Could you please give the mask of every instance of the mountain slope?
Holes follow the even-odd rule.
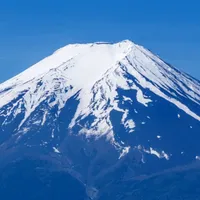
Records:
[[[70,45],[60,49],[50,56],[13,78],[0,85],[0,122],[1,126],[0,133],[0,161],[3,166],[16,158],[33,157],[38,160],[38,156],[53,163],[55,167],[66,171],[86,186],[86,191],[91,198],[100,198],[105,184],[110,184],[111,180],[128,180],[133,177],[153,174],[179,166],[186,166],[198,161],[200,157],[199,141],[200,119],[200,82],[166,63],[146,49],[127,40],[115,44],[105,43],[80,44]]]

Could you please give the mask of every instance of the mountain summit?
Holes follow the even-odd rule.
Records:
[[[117,43],[109,43],[101,42],[85,44],[78,44],[68,45],[58,50],[48,57],[16,76],[0,85],[0,163],[5,167],[14,161],[23,166],[23,162],[43,161],[51,164],[51,169],[66,174],[78,184],[84,194],[82,198],[70,193],[72,199],[128,199],[132,197],[139,199],[143,198],[147,193],[130,194],[130,190],[137,190],[137,186],[143,181],[159,175],[163,176],[168,173],[184,171],[197,166],[200,159],[199,141],[200,137],[200,82],[168,64],[148,50],[128,40]],[[117,193],[116,188],[124,186]],[[38,163],[34,163],[34,167],[38,168]]]

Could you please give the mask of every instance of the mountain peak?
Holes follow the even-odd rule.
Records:
[[[60,171],[67,175],[67,184],[73,187],[74,178],[87,193],[87,199],[130,199],[139,191],[137,187],[141,188],[141,182],[147,183],[156,177],[155,182],[163,182],[165,188],[166,182],[158,178],[166,176],[168,181],[168,174],[172,177],[173,172],[177,178],[177,173],[191,168],[196,171],[200,157],[199,141],[200,119],[200,82],[166,63],[147,49],[128,40],[115,43],[100,42],[84,44],[73,44],[63,47],[18,75],[0,85],[0,164],[7,177],[13,177],[12,168],[17,176],[26,170],[32,175],[27,179],[26,172],[24,180],[29,180],[32,189],[32,182],[46,185],[49,191],[50,176],[45,172]],[[54,180],[61,180],[61,188],[63,183],[62,174],[51,179]],[[40,181],[30,181],[37,173]],[[143,192],[138,199],[144,199]],[[4,178],[2,185],[7,185]],[[74,191],[78,191],[76,185]],[[26,158],[31,161],[26,162]],[[33,172],[31,167],[33,162]],[[55,189],[54,184],[50,184]],[[133,189],[137,192],[133,194]]]
[[[121,41],[123,42],[115,43],[111,44],[111,43],[98,43],[76,44],[70,44],[56,51],[51,55],[47,57],[41,61],[32,66],[12,79],[11,80],[15,82],[18,81],[23,81],[25,82],[31,79],[35,78],[39,75],[43,74],[54,68],[58,68],[62,65],[67,62],[70,62],[71,59],[79,58],[83,60],[84,58],[85,65],[88,61],[90,68],[93,64],[92,70],[94,68],[98,70],[98,68],[97,64],[104,66],[107,62],[107,66],[111,65],[118,61],[124,56],[125,56],[128,51],[130,48],[132,43],[127,41]],[[76,70],[83,70],[84,66],[82,64],[82,68]],[[95,67],[93,62],[97,62]],[[88,57],[89,55],[90,59]],[[104,57],[104,59],[101,58]]]
[[[199,160],[200,154],[199,146],[200,114],[200,82],[186,74],[169,65],[144,47],[137,45],[128,40],[117,43],[96,43],[67,45],[13,78],[0,85],[0,145],[1,159],[6,163],[12,162],[21,158],[34,156],[40,160],[44,158],[59,169],[67,171],[84,185],[92,200],[99,188],[99,183],[105,186],[105,177],[109,177],[106,185],[110,185],[110,180],[127,180],[137,176],[146,178],[149,173],[158,174],[162,171],[181,165],[187,165]]]
[[[146,49],[127,40],[117,43],[100,43],[78,44],[68,45],[60,49],[50,56],[44,59],[13,78],[0,85],[0,108],[4,107],[13,101],[18,100],[11,106],[11,110],[15,108],[17,113],[21,113],[24,109],[24,116],[19,125],[17,130],[21,129],[34,111],[39,107],[42,102],[47,102],[49,107],[58,106],[57,116],[59,115],[68,100],[75,95],[79,103],[69,126],[71,130],[76,124],[85,119],[90,115],[94,116],[94,121],[88,127],[84,126],[79,132],[88,135],[95,135],[100,136],[107,135],[107,137],[114,139],[114,132],[110,118],[110,113],[114,110],[123,113],[122,124],[132,133],[136,125],[133,119],[128,120],[128,110],[120,108],[118,99],[119,95],[118,90],[130,91],[136,91],[136,101],[145,107],[153,103],[152,96],[145,95],[146,91],[150,92],[160,98],[164,99],[196,120],[200,121],[200,114],[183,99],[187,98],[195,104],[200,106],[200,95],[199,91],[200,83],[187,75],[168,65],[159,58]],[[124,96],[125,100],[130,98]]]

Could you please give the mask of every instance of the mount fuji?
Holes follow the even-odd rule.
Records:
[[[200,188],[199,184],[200,168],[200,81],[175,68],[148,50],[128,40],[117,43],[111,43],[101,42],[85,44],[74,44],[65,46],[18,75],[0,85],[0,197],[7,200],[16,199],[54,199],[58,200],[63,199],[126,200],[133,199],[137,200],[192,199],[200,199]]]

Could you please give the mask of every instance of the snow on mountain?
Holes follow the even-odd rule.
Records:
[[[148,91],[173,105],[195,120],[200,121],[200,113],[194,108],[200,105],[200,82],[181,72],[167,64],[148,50],[127,40],[115,44],[107,43],[77,44],[69,45],[60,49],[51,55],[15,77],[5,82],[0,85],[0,116],[5,117],[2,126],[5,126],[13,121],[19,115],[24,113],[17,127],[16,132],[21,132],[24,134],[30,130],[26,123],[34,112],[44,101],[49,106],[43,109],[43,114],[33,123],[43,127],[48,118],[49,109],[58,106],[55,116],[58,117],[70,98],[75,97],[78,102],[76,110],[70,121],[68,128],[72,130],[75,126],[79,126],[78,134],[84,134],[88,137],[95,136],[98,138],[104,136],[114,144],[120,148],[120,143],[115,141],[115,133],[110,113],[114,110],[122,114],[121,123],[130,134],[134,132],[137,125],[134,119],[129,116],[130,110],[119,105],[127,102],[134,106],[135,100],[147,109],[149,105],[156,105],[156,100],[150,95],[146,95],[144,91]],[[160,158],[164,158],[168,160],[169,156],[163,151],[157,152],[152,147],[148,150],[143,147],[143,151],[149,154],[153,154]],[[136,100],[123,94],[123,99],[119,99],[118,89],[125,91],[133,90],[136,94]],[[121,152],[120,158],[129,152],[130,146],[125,145]],[[88,117],[92,117],[92,119],[87,121]],[[140,124],[145,125],[145,120]],[[54,150],[59,151],[55,146]],[[139,113],[136,109],[134,113]],[[150,120],[149,115],[146,119]],[[52,138],[54,137],[52,132]]]

